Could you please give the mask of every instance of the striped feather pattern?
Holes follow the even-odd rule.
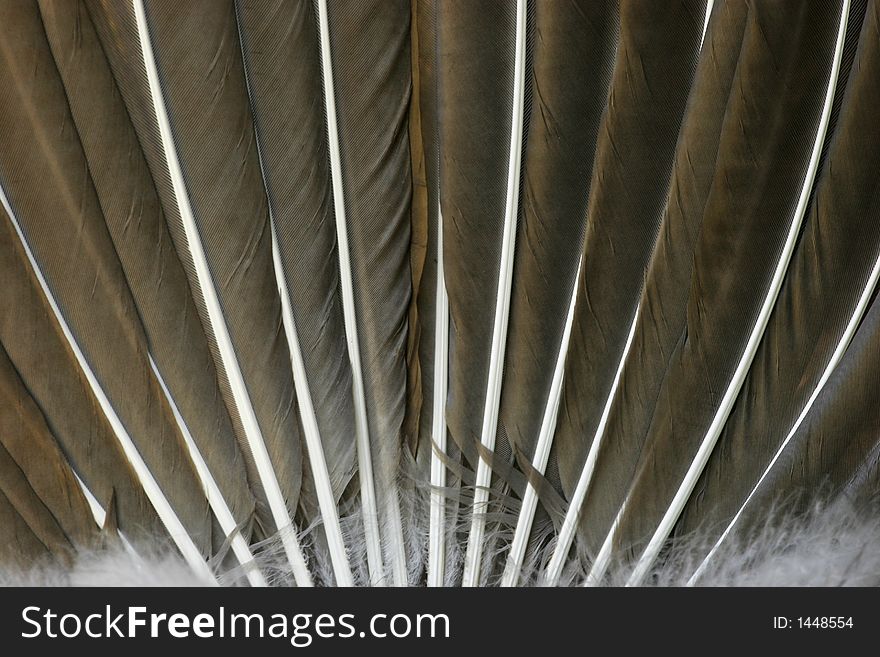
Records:
[[[122,549],[136,559],[160,546],[176,554],[201,584],[344,586],[711,583],[741,545],[763,550],[761,536],[781,518],[810,519],[818,506],[873,516],[880,480],[877,420],[880,350],[878,191],[880,0],[824,0],[812,4],[691,0],[445,0],[0,0],[0,571],[74,567],[86,555]]]

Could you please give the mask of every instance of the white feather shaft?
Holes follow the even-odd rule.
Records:
[[[226,324],[189,198],[166,108],[158,70],[155,61],[143,0],[132,0],[133,4],[144,65],[169,174],[194,267],[224,368],[270,510],[298,586],[312,586],[312,581],[293,526],[292,521],[253,408]]]
[[[638,308],[634,315],[623,351],[598,425],[589,450],[586,461],[571,499],[558,536],[552,557],[543,575],[543,583],[547,586],[557,585],[574,538],[579,519],[580,511],[591,483],[612,405],[618,388],[626,359],[632,345],[639,316]]]
[[[353,393],[355,412],[358,467],[368,566],[372,585],[385,585],[386,581],[382,552],[377,500],[375,489],[363,378],[361,364],[349,247],[348,242],[344,191],[336,109],[328,14],[326,0],[318,0],[318,10],[325,107],[327,118],[328,142],[339,255],[344,319],[348,349],[352,367]]]
[[[391,563],[392,582],[395,587],[404,587],[408,585],[408,574],[402,522],[399,504],[398,489],[396,482],[392,482],[390,490],[385,494],[384,525],[387,535],[385,552]]]
[[[492,343],[480,443],[490,452],[494,450],[498,419],[511,292],[516,230],[519,202],[519,180],[522,152],[525,79],[525,59],[527,16],[527,0],[516,0],[516,22],[514,74],[510,148],[504,223]],[[485,525],[485,511],[488,503],[492,472],[490,464],[481,456],[478,462],[472,513],[472,520],[465,559],[463,579],[463,586],[475,586],[479,583]]]
[[[291,362],[303,429],[318,500],[337,586],[349,587],[354,585],[352,574],[345,545],[342,534],[336,501],[333,492],[316,416],[312,400],[283,268],[273,220],[272,227],[272,242],[273,258],[282,304],[283,322],[290,352]]]
[[[850,1],[844,0],[842,4],[840,23],[824,104],[805,178],[787,237],[757,319],[736,369],[707,432],[694,459],[669,507],[627,582],[628,587],[638,585],[645,576],[662,548],[700,476],[716,443],[747,374],[765,329],[777,297],[795,245],[811,193],[830,116],[843,48]]]
[[[430,498],[428,586],[433,587],[443,586],[445,579],[446,534],[445,513],[445,495],[443,491],[446,485],[446,468],[441,458],[441,454],[445,454],[447,433],[445,410],[448,380],[448,340],[449,308],[443,262],[443,222],[441,209],[438,202],[437,251],[437,280],[435,318],[435,346],[433,396],[431,467],[430,471],[431,491]]]
[[[106,511],[97,499],[87,487],[78,474],[74,470],[74,476],[80,488],[83,493],[91,512],[97,526],[103,530],[106,522]]]
[[[584,586],[598,586],[602,580],[610,562],[614,543],[614,538],[616,534],[628,507],[629,498],[627,498],[619,509],[611,528],[599,551],[585,580]]]
[[[186,449],[194,466],[207,499],[225,535],[230,541],[230,545],[235,556],[245,570],[249,582],[255,587],[266,587],[267,583],[258,569],[248,544],[240,532],[238,525],[215,479],[203,457],[156,364],[150,354],[149,361],[154,374],[172,411],[181,434],[183,436]]]
[[[539,473],[544,474],[548,462],[557,420],[561,396],[566,357],[568,350],[576,304],[579,280],[583,263],[582,256],[575,276],[570,303],[550,390],[541,425],[532,465]],[[525,492],[501,583],[505,587],[517,586],[538,502],[537,491],[530,481]]]
[[[702,48],[710,19],[712,10],[714,5],[714,0],[707,0],[705,12],[704,23],[701,37],[700,48],[702,51]]]
[[[74,476],[89,506],[97,527],[101,530],[105,529],[106,517],[106,511],[75,471]],[[127,538],[122,532],[117,530],[117,534],[124,549],[133,559],[138,567],[142,567],[146,564]],[[217,586],[218,584],[215,578],[206,582],[211,586]]]

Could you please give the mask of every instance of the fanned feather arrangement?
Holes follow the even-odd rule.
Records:
[[[880,584],[880,136],[880,0],[823,0],[812,3],[724,0],[196,0],[0,0],[0,583],[131,583],[264,586],[773,585]]]

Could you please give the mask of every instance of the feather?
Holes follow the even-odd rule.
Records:
[[[570,3],[540,2],[536,3],[535,40],[531,78],[533,105],[528,129],[522,221],[519,227],[500,415],[502,430],[517,452],[531,458],[531,467],[543,475],[547,464],[559,403],[563,370],[573,318],[581,253],[588,206],[592,165],[613,66],[618,20],[616,2],[590,1]],[[522,502],[502,584],[514,586],[523,560],[537,504],[537,489],[529,484]]]
[[[346,346],[339,283],[339,277],[323,111],[319,100],[322,94],[317,25],[313,4],[307,0],[287,1],[242,0],[237,4],[240,30],[261,161],[273,228],[273,242],[283,315],[312,476],[338,585],[353,584],[336,505],[355,468],[354,416],[351,395],[351,373]]]
[[[0,288],[0,307],[16,309],[16,313],[3,313],[0,319],[0,342],[28,393],[37,405],[65,458],[74,471],[99,525],[104,526],[104,509],[114,502],[120,511],[119,527],[139,546],[164,534],[162,525],[131,470],[107,420],[91,393],[88,383],[79,369],[37,284],[28,274],[25,256],[4,208],[0,213],[0,274],[4,283]]]
[[[207,578],[211,576],[203,557],[210,552],[211,522],[209,508],[180,441],[174,421],[148,363],[145,338],[100,209],[35,3],[23,3],[4,7],[0,83],[6,92],[2,97],[4,146],[0,151],[0,193],[9,220],[29,266],[91,388],[155,509],[193,568]],[[47,180],[52,182],[57,194],[40,194]],[[51,231],[44,229],[46,216],[58,217]]]
[[[880,274],[880,232],[874,219],[878,209],[878,187],[871,165],[880,159],[880,131],[873,128],[872,109],[880,101],[878,33],[880,29],[880,6],[872,2],[862,33],[836,132],[816,188],[813,205],[779,299],[742,392],[695,494],[680,521],[682,531],[692,531],[705,523],[707,533],[723,529],[712,551],[725,539],[760,487],[778,498],[798,489],[810,471],[815,490],[822,489],[816,466],[828,473],[828,460],[841,456],[842,463],[853,464],[842,456],[857,445],[872,447],[874,441],[858,439],[865,431],[853,425],[848,432],[840,425],[853,422],[838,411],[822,410],[818,416],[811,410],[822,398],[825,404],[841,404],[821,392],[830,380],[845,385],[834,369],[846,359],[852,369],[868,368],[873,360],[864,344],[871,325],[862,318],[873,297]],[[807,462],[787,476],[776,476],[777,486],[768,486],[771,475],[792,440],[795,453],[802,458],[817,448],[821,457],[810,453]],[[847,437],[848,446],[831,437],[825,421],[836,418],[835,435]],[[871,404],[850,388],[846,399],[858,399],[869,409]],[[860,340],[851,352],[847,347],[859,330]],[[861,354],[864,365],[854,363],[855,354]],[[862,413],[853,413],[860,421],[870,424]],[[697,573],[705,568],[708,555]],[[835,475],[838,486],[843,476]],[[794,457],[784,457],[789,465]],[[714,498],[714,508],[706,503]]]
[[[97,529],[87,502],[64,455],[60,450],[40,410],[27,390],[4,350],[0,344],[0,490],[41,543],[48,548],[53,555],[70,556],[77,550],[94,548],[97,543]],[[4,536],[4,541],[11,541],[9,533]]]
[[[429,213],[429,196],[422,128],[421,91],[419,60],[424,47],[419,44],[418,7],[423,0],[410,0],[410,50],[411,90],[407,129],[409,142],[412,195],[410,206],[410,232],[409,255],[411,295],[407,311],[406,384],[407,397],[403,427],[404,439],[407,448],[402,453],[402,466],[400,482],[401,512],[403,516],[403,532],[407,545],[407,563],[410,581],[421,580],[427,567],[431,540],[429,535],[425,543],[424,529],[430,525],[431,504],[430,465],[433,453],[429,433],[422,434],[421,430],[424,389],[420,356],[423,319],[419,313],[421,291],[428,255]],[[434,48],[433,35],[428,41],[430,49]],[[432,311],[427,324],[432,325]],[[433,144],[427,144],[428,149],[433,151]]]
[[[436,132],[433,117],[436,94],[431,93],[437,79],[433,74],[433,61],[436,48],[433,9],[420,21],[419,12],[428,4],[423,0],[411,0],[410,49],[410,63],[412,83],[408,121],[408,133],[411,157],[412,195],[410,206],[410,262],[412,293],[408,310],[407,373],[407,400],[404,430],[409,450],[414,456],[417,468],[425,468],[425,459],[430,455],[430,445],[423,438],[429,434],[420,435],[420,425],[424,420],[422,410],[424,391],[420,354],[422,337],[422,324],[433,325],[433,297],[428,305],[424,304],[422,285],[431,285],[425,278],[436,280],[433,270],[437,262],[429,263],[429,235],[437,228],[429,229],[429,224],[436,213],[436,201],[433,209],[429,211],[429,190],[426,157],[434,158],[437,143],[426,142],[422,133],[423,115],[426,125],[425,130],[429,138]],[[428,71],[426,81],[420,78],[420,59],[425,60],[424,66]],[[428,317],[423,318],[419,311],[420,307],[426,307]],[[430,297],[437,290],[434,284],[426,294]],[[419,41],[419,29],[423,32],[424,44]],[[427,398],[431,398],[430,383]],[[427,107],[422,109],[423,99]],[[432,415],[429,407],[427,415]]]
[[[578,282],[578,294],[553,449],[569,508],[547,576],[556,580],[571,543],[578,513],[590,475],[588,454],[592,443],[598,445],[634,329],[639,296],[665,203],[675,147],[701,40],[703,3],[621,2],[620,35],[607,109],[600,129],[593,171],[584,248],[584,263]]]
[[[322,0],[318,3],[321,31],[325,94],[342,287],[349,352],[352,363],[358,439],[359,474],[368,548],[372,551],[370,570],[374,583],[381,584],[385,578],[385,569],[377,570],[383,556],[395,586],[403,586],[408,580],[397,485],[407,393],[406,386],[407,309],[412,292],[409,265],[411,174],[407,122],[411,87],[409,2],[404,0],[367,2],[353,1],[329,4]],[[376,553],[379,524],[383,532],[382,555]]]
[[[503,367],[505,356],[514,260],[516,228],[520,211],[519,204],[520,180],[523,145],[526,66],[527,0],[518,0],[516,7],[512,97],[511,108],[512,113],[503,225],[499,268],[487,378],[487,385],[480,437],[481,448],[490,452],[494,450],[498,423]],[[472,511],[472,521],[466,551],[462,586],[475,586],[479,581],[484,544],[485,514],[488,503],[492,471],[488,460],[482,457],[478,460]]]
[[[4,564],[8,564],[22,570],[29,567],[33,564],[53,560],[49,547],[40,540],[13,504],[0,488],[0,521],[4,529],[3,539],[0,543],[0,558]]]
[[[197,471],[209,494],[208,498],[223,531],[221,539],[232,538],[232,547],[242,565],[254,561],[247,543],[254,510],[254,499],[249,489],[244,464],[229,415],[223,403],[212,358],[184,272],[173,247],[147,166],[87,9],[82,2],[40,2],[41,18],[60,74],[105,221],[141,319],[149,345],[151,366],[162,390],[168,400]],[[248,574],[253,584],[263,583],[258,571]]]
[[[496,431],[518,207],[519,176],[522,142],[525,69],[526,3],[520,0],[514,4],[493,3],[487,6],[464,2],[445,3],[438,11],[438,69],[440,96],[438,111],[440,163],[440,211],[443,217],[443,266],[449,305],[449,389],[446,408],[448,431],[478,472],[465,568],[465,585],[478,582],[490,469],[486,460],[476,458],[478,444],[491,451]]]
[[[762,334],[791,255],[812,186],[834,90],[847,15],[835,2],[816,12],[790,7],[791,13],[752,6],[734,88],[741,92],[732,96],[721,138],[721,151],[729,139],[737,145],[719,159],[700,238],[696,248],[685,335],[671,361],[631,488],[593,565],[589,581],[601,578],[615,545],[632,546],[647,533],[653,533],[628,583],[639,582],[659,551],[701,471],[723,425]],[[791,94],[779,99],[778,88],[790,89]]]
[[[250,112],[233,2],[187,4],[185,10],[162,3],[151,5],[149,13],[141,0],[126,5],[89,0],[90,11],[154,177],[170,230],[195,294],[200,316],[212,341],[212,350],[233,420],[238,423],[252,481],[257,481],[269,509],[260,516],[267,529],[278,532],[297,585],[308,586],[312,583],[292,521],[298,501],[302,471],[301,444],[294,405],[295,395],[272,259],[271,228]],[[202,36],[195,44],[189,36],[195,32]]]
[[[404,538],[406,542],[408,577],[409,581],[421,580],[425,573],[430,542],[424,540],[423,530],[430,522],[430,489],[428,485],[430,473],[431,445],[420,432],[423,396],[422,369],[419,354],[422,331],[422,319],[419,314],[419,297],[428,254],[428,188],[421,122],[419,65],[420,49],[418,33],[418,7],[420,0],[410,0],[409,55],[409,67],[411,75],[411,89],[407,123],[407,132],[410,154],[411,194],[409,217],[410,231],[409,260],[411,296],[407,310],[406,379],[406,400],[403,430],[405,448],[401,453],[401,472],[399,493]]]
[[[422,206],[415,175],[413,205],[413,257],[422,249],[415,244],[419,222],[424,224],[425,249],[418,284],[414,286],[415,319],[411,317],[410,330],[412,336],[419,330],[416,361],[419,368],[419,401],[417,457],[428,460],[429,508],[427,584],[432,587],[441,586],[445,583],[448,526],[447,519],[447,469],[443,459],[448,458],[445,408],[448,382],[448,349],[449,309],[443,267],[443,229],[439,195],[438,88],[438,4],[432,0],[414,0],[413,64],[414,86],[411,113],[418,112],[418,142],[421,146],[424,170],[425,198]]]
[[[694,85],[701,91],[690,99],[676,152],[672,179],[660,231],[647,273],[628,354],[622,365],[617,390],[607,406],[607,414],[592,443],[573,500],[583,500],[583,504],[571,506],[558,541],[564,548],[554,554],[554,566],[558,569],[563,563],[575,529],[579,530],[583,551],[595,554],[625,495],[640,448],[654,412],[654,403],[671,355],[684,327],[688,285],[692,274],[693,250],[702,220],[705,203],[710,191],[724,111],[733,82],[748,8],[745,3],[726,3],[720,6],[704,43]],[[587,488],[602,491],[602,495],[587,495]],[[578,507],[579,517],[572,515],[572,507]]]
[[[352,367],[352,389],[355,408],[355,430],[357,445],[358,470],[367,560],[371,584],[381,586],[386,583],[386,579],[379,525],[379,517],[364,379],[357,325],[351,257],[348,241],[347,210],[343,180],[338,119],[336,109],[336,97],[329,27],[329,20],[326,2],[319,0],[318,7],[323,83],[328,129],[328,144],[340,266],[340,274],[347,343]]]

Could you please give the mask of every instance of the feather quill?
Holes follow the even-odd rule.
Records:
[[[319,0],[318,7],[320,41],[325,109],[327,120],[328,145],[340,266],[340,276],[347,343],[352,369],[352,391],[355,410],[355,432],[357,444],[358,473],[368,568],[372,585],[383,586],[387,582],[382,549],[382,542],[372,452],[356,314],[351,257],[348,241],[347,210],[343,180],[334,76],[329,27],[328,9],[325,0]]]
[[[386,579],[385,567],[396,587],[406,585],[408,577],[397,481],[400,462],[407,393],[406,383],[407,313],[412,284],[409,266],[411,175],[407,122],[411,89],[410,46],[410,10],[408,0],[366,2],[354,0],[329,4],[319,0],[322,60],[344,312],[352,370],[358,441],[359,473],[372,580],[379,585]],[[380,528],[382,555],[375,553]]]
[[[490,452],[495,449],[508,326],[514,262],[516,229],[520,210],[519,205],[520,179],[523,147],[526,64],[527,0],[518,0],[516,6],[512,98],[511,109],[512,113],[503,225],[501,243],[500,264],[494,314],[490,355],[488,364],[487,385],[480,437],[481,447]],[[466,551],[463,578],[463,586],[476,586],[479,582],[484,543],[485,518],[492,472],[490,463],[482,457],[478,460],[472,511],[472,519]]]
[[[422,248],[414,243],[418,237],[418,223],[424,223],[425,248],[417,287],[414,287],[415,322],[410,325],[411,336],[418,329],[417,352],[414,356],[419,368],[419,406],[418,426],[414,428],[418,435],[417,458],[428,461],[429,501],[427,586],[443,586],[446,576],[447,534],[447,469],[443,459],[447,457],[447,435],[445,409],[448,381],[448,350],[449,308],[443,268],[443,229],[439,195],[438,90],[437,24],[439,7],[435,0],[414,0],[414,70],[412,112],[418,112],[418,124],[424,172],[425,198],[421,205],[417,180],[414,175],[413,220],[413,258]]]
[[[490,471],[489,463],[477,456],[477,444],[491,451],[495,440],[518,206],[525,73],[526,3],[522,0],[516,3],[481,5],[465,2],[445,3],[439,7],[437,24],[439,93],[440,211],[443,217],[443,268],[449,303],[449,389],[446,408],[448,431],[477,472],[464,582],[470,586],[478,582]],[[492,303],[485,301],[491,290]]]

